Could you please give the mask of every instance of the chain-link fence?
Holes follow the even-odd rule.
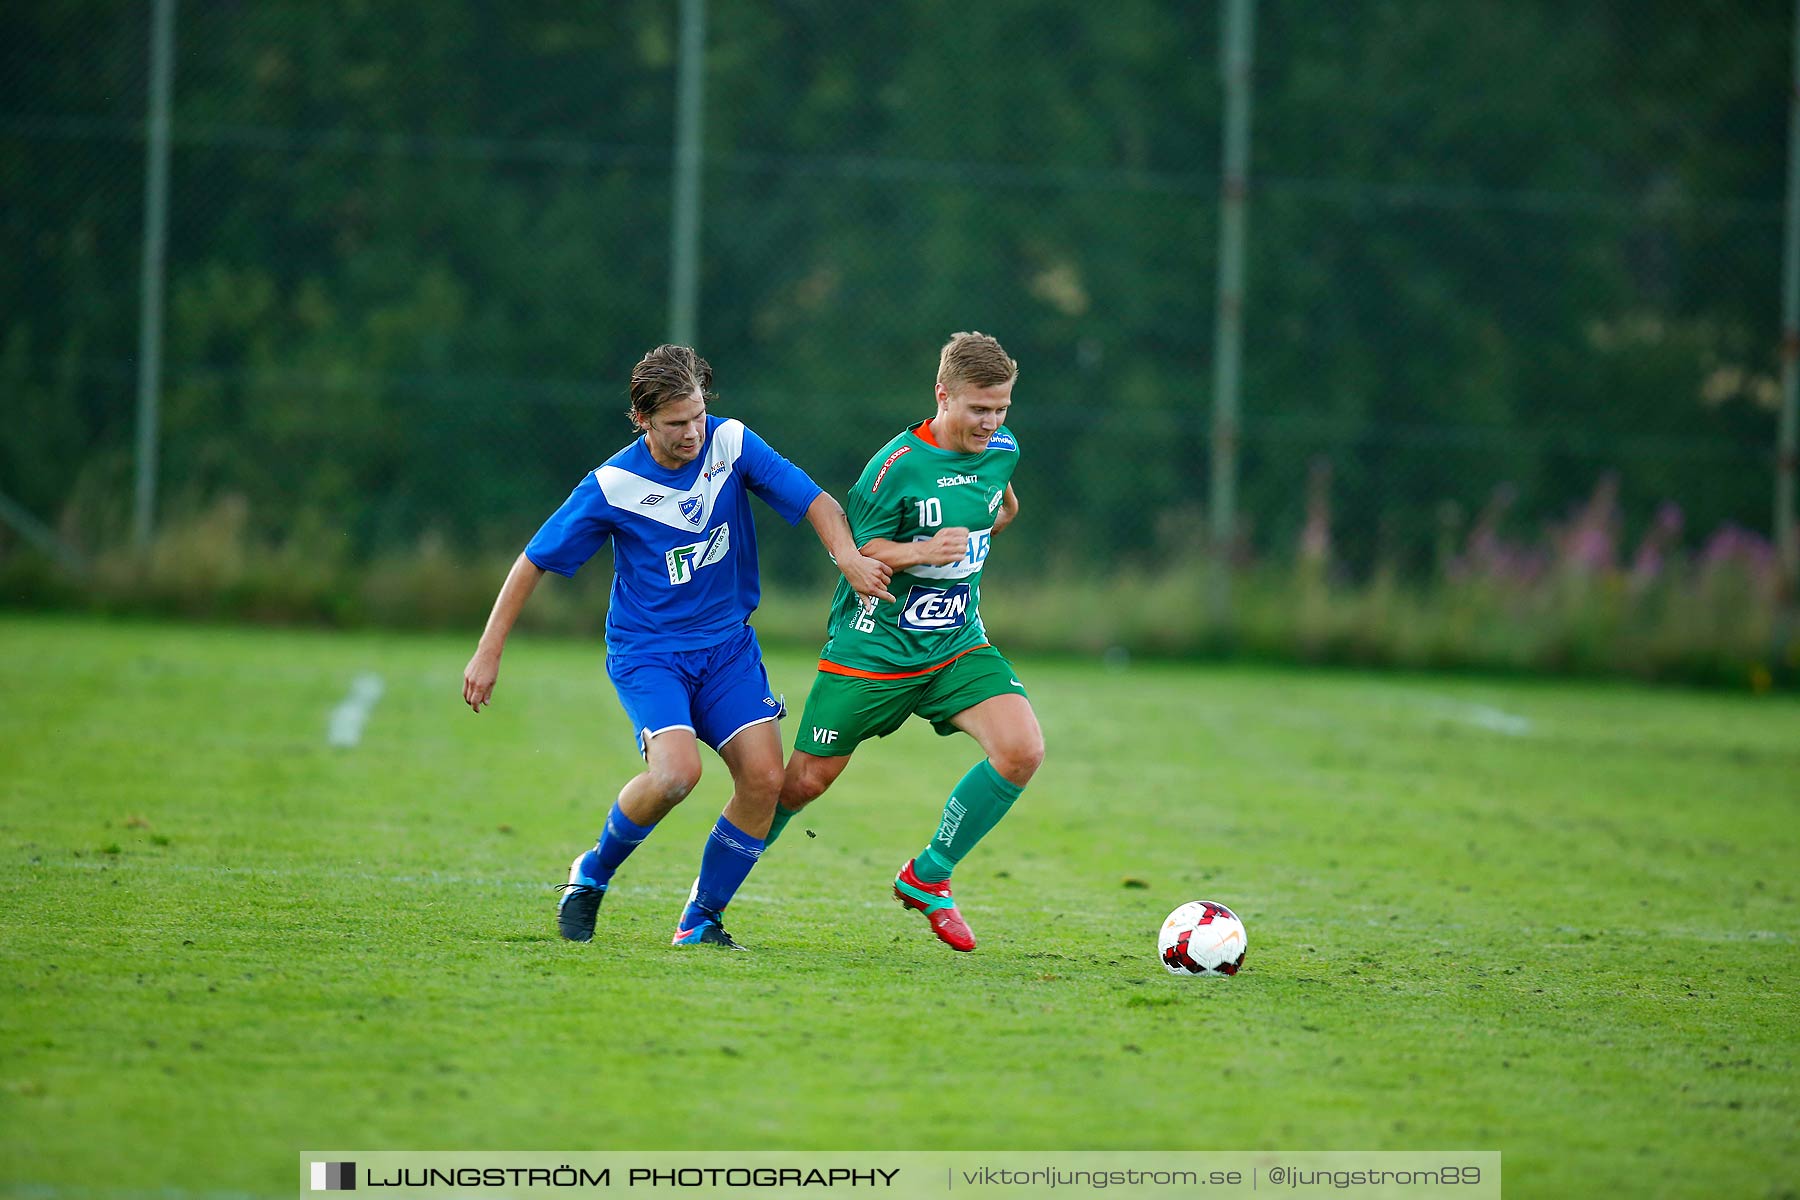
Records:
[[[1621,553],[1678,507],[1690,547],[1727,522],[1766,533],[1773,483],[1789,13],[1765,3],[1265,3],[1257,25],[1241,465],[1242,553],[1270,560],[1308,553],[1353,578],[1384,565],[1423,574],[1498,528],[1528,546],[1612,479]],[[679,8],[657,0],[597,5],[182,1],[177,14],[157,521],[163,525],[240,497],[255,537],[357,559],[436,537],[475,551],[518,546],[583,473],[625,442],[624,381],[632,362],[667,335]],[[877,444],[928,411],[937,346],[958,328],[996,333],[1023,365],[1012,422],[1022,442],[1023,554],[1080,573],[1203,555],[1219,198],[1221,13],[1212,5],[1143,2],[865,5],[737,0],[707,9],[698,329],[728,414],[741,416],[839,495]],[[0,391],[6,407],[0,493],[86,550],[122,543],[131,529],[150,5],[119,0],[35,0],[0,13]],[[765,549],[778,571],[818,570],[805,535],[774,534]]]

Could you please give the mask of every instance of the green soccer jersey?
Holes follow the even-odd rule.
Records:
[[[993,526],[1018,458],[1018,445],[1009,430],[1001,426],[982,452],[965,454],[943,449],[920,435],[920,425],[902,432],[873,456],[848,496],[847,514],[853,538],[859,546],[877,537],[899,542],[930,540],[941,528],[964,526],[970,530],[968,551],[961,561],[943,566],[921,565],[895,572],[887,590],[895,596],[895,602],[870,601],[859,596],[840,578],[834,597],[822,659],[849,674],[899,675],[924,673],[988,641],[979,613],[981,575],[989,550]]]

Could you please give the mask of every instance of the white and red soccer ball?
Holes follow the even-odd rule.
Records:
[[[1242,965],[1247,947],[1247,935],[1242,921],[1225,905],[1203,900],[1183,904],[1168,916],[1160,929],[1158,941],[1159,956],[1167,971],[1178,976],[1212,976],[1236,974]]]

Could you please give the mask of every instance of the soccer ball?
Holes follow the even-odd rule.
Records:
[[[1235,975],[1243,964],[1247,947],[1247,935],[1242,921],[1226,906],[1210,901],[1193,901],[1176,908],[1161,925],[1158,941],[1159,957],[1170,974],[1181,976]]]

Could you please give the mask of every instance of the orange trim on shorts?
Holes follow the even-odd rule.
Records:
[[[882,673],[846,666],[821,659],[818,665],[819,672],[865,679],[885,681],[915,678],[935,672],[953,663],[965,655],[978,649],[991,648],[991,644],[984,643],[967,649],[941,663],[918,671]]]

